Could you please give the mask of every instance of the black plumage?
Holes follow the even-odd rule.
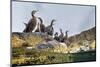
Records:
[[[59,41],[58,33],[57,31],[54,35],[54,39],[57,41]]]
[[[66,31],[65,34],[64,39],[67,40],[68,38],[68,31]]]
[[[54,32],[54,30],[53,26],[54,24],[52,23],[55,23],[53,22],[57,20],[53,19],[51,22],[51,24],[45,28],[45,31],[47,34],[52,36]]]
[[[32,16],[32,18],[31,18],[26,26],[26,27],[23,32],[28,33],[28,32],[32,32],[36,25],[37,21],[35,16],[33,15],[38,11],[34,11],[34,9],[31,14]]]
[[[60,29],[59,41],[62,42],[64,42],[64,35],[62,31],[62,29]]]
[[[64,42],[68,47],[70,44],[68,37],[68,31],[66,31],[65,34],[64,38]]]

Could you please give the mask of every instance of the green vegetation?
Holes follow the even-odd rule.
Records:
[[[96,59],[96,52],[94,51],[83,52],[77,53],[71,53],[73,54],[66,53],[68,54],[62,53],[56,53],[48,51],[40,50],[35,49],[27,50],[24,48],[13,48],[12,51],[13,51],[12,54],[13,58],[12,56],[12,64],[15,65],[22,65],[37,64],[49,64],[53,63],[51,64],[56,63],[63,63],[74,62],[78,62],[81,61],[79,62],[83,61],[81,62],[88,61],[95,61]]]

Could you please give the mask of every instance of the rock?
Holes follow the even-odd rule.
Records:
[[[47,49],[49,47],[45,44],[39,44],[37,47],[37,49]]]
[[[68,45],[64,42],[59,42],[53,39],[53,37],[44,33],[34,32],[36,33],[27,33],[13,32],[12,35],[12,47],[26,47],[26,49],[35,49],[33,48],[37,49],[41,50],[39,49],[47,50],[60,53],[75,53],[83,51],[95,50],[96,49],[95,38],[95,26],[94,28],[84,31],[79,34],[72,36],[68,38],[68,42],[70,42],[70,45]]]
[[[36,33],[38,32],[34,33],[23,33],[17,32],[13,32],[12,35],[12,47],[22,47],[23,43],[26,43],[30,45],[28,46],[33,46],[35,49],[36,44],[38,44],[43,41],[46,39],[44,38],[48,35],[41,33]]]

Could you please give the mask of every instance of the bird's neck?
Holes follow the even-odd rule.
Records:
[[[33,18],[36,16],[32,15],[32,19]]]
[[[52,21],[50,26],[53,26],[53,22],[55,21]]]

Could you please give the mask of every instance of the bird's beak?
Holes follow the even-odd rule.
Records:
[[[40,10],[36,10],[35,13],[39,11]]]
[[[36,14],[34,13],[38,12],[38,10],[34,10],[33,9],[32,14]]]

